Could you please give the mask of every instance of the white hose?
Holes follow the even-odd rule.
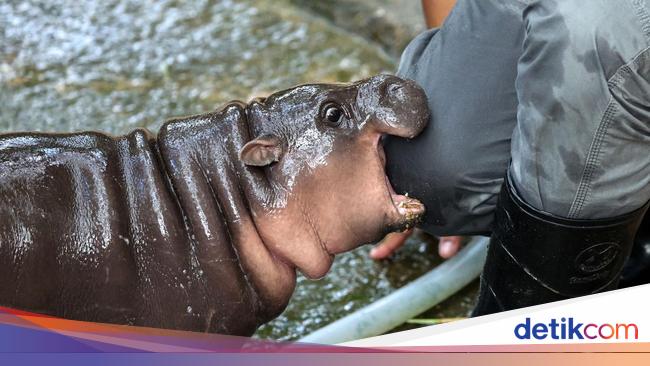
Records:
[[[480,275],[486,256],[486,250],[489,239],[484,237],[473,237],[467,245],[457,254],[416,280],[379,300],[312,333],[299,340],[299,342],[304,342],[324,344],[335,344],[383,334],[410,319],[422,313],[446,299],[464,287]]]

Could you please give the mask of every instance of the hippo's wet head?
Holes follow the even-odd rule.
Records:
[[[329,270],[334,255],[354,248],[361,244],[376,241],[388,232],[412,226],[424,211],[424,206],[417,200],[394,192],[384,170],[385,160],[381,137],[387,134],[410,138],[416,136],[424,127],[429,117],[424,93],[415,83],[393,76],[381,75],[351,84],[324,84],[302,85],[255,100],[246,107],[247,120],[252,138],[240,151],[240,160],[251,170],[268,181],[268,191],[262,193],[264,204],[251,208],[260,235],[266,245],[279,259],[297,268],[309,277],[318,278]]]

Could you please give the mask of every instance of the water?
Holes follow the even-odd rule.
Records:
[[[83,0],[67,1],[10,1],[0,2],[0,132],[33,130],[58,131],[99,130],[115,134],[125,133],[136,127],[145,127],[155,131],[167,118],[212,110],[232,99],[245,100],[304,82],[348,81],[394,70],[396,50],[386,46],[392,37],[404,44],[404,30],[384,26],[381,11],[363,11],[364,1],[357,1],[357,15],[371,14],[373,22],[361,25],[365,31],[373,24],[392,33],[376,39],[365,39],[352,33],[370,37],[372,32],[356,32],[341,14],[340,7],[333,12],[337,17],[330,22],[309,12],[314,11],[297,0],[271,1],[222,0],[174,1]],[[258,336],[280,339],[295,339],[386,294],[436,265],[434,245],[426,245],[422,238],[414,241],[391,262],[373,262],[367,258],[368,247],[338,257],[330,275],[319,281],[300,279],[294,298],[283,316],[259,329]],[[453,316],[465,315],[473,292],[449,304]],[[355,0],[338,0],[332,6],[349,4]],[[380,3],[396,3],[389,0]]]

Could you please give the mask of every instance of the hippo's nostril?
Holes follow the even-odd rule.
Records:
[[[398,93],[404,87],[401,85],[396,83],[392,83],[387,87],[387,91],[390,95],[394,95]]]
[[[390,83],[386,88],[387,95],[393,103],[401,103],[407,101],[408,98],[407,95],[408,94],[405,88],[403,83]]]

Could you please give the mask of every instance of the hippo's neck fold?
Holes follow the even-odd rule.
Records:
[[[254,327],[277,316],[285,307],[295,286],[295,271],[272,255],[259,235],[251,208],[266,200],[269,190],[262,175],[256,175],[240,163],[238,157],[239,150],[249,139],[249,131],[243,110],[240,105],[230,105],[218,112],[171,121],[163,127],[158,138],[161,154],[186,222],[197,264],[203,273],[207,293],[220,294],[221,298],[214,301],[232,300],[232,311],[242,314],[241,306],[248,304],[255,316]]]

